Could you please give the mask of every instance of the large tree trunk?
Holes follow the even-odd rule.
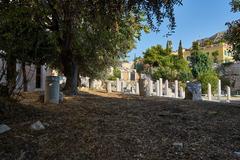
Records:
[[[23,89],[25,93],[27,90],[27,77],[26,73],[25,62],[23,62],[21,67],[22,67],[23,81]]]
[[[77,89],[78,85],[78,77],[79,73],[78,70],[78,66],[76,62],[73,62],[72,65],[72,73],[71,88],[71,95],[77,95],[78,93],[78,87]]]
[[[63,57],[61,57],[63,68],[63,72],[65,77],[67,78],[65,88],[64,86],[64,90],[71,90],[71,86],[72,74],[72,67],[71,62],[72,64],[72,59],[68,56],[66,56],[62,54],[61,56]]]

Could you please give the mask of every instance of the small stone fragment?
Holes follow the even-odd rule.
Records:
[[[4,124],[0,124],[0,134],[2,134],[10,130],[11,130],[11,128]]]
[[[31,129],[36,130],[44,130],[45,128],[43,124],[39,121],[36,122],[31,125]]]
[[[235,156],[240,158],[240,151],[235,151],[234,154]]]
[[[173,146],[180,150],[181,149],[183,148],[183,143],[176,142],[172,144],[174,145]]]

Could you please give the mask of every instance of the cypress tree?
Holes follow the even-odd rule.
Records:
[[[166,46],[166,51],[167,55],[170,55],[172,51],[172,41],[168,40]]]
[[[184,58],[183,53],[182,41],[180,39],[178,50],[178,54],[180,58]]]

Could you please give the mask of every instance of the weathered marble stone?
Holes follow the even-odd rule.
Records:
[[[156,82],[156,96],[160,96],[160,81],[158,79]]]
[[[227,88],[227,102],[230,103],[231,99],[231,90],[229,86]]]
[[[173,142],[173,146],[177,149],[179,150],[183,149],[183,143],[176,142],[174,144]]]
[[[10,130],[12,129],[8,126],[4,124],[0,124],[0,134],[2,134]]]
[[[139,85],[140,87],[139,88],[140,96],[147,96],[148,84],[147,80],[145,79],[140,79],[139,81]]]
[[[159,80],[159,85],[160,89],[159,91],[160,93],[159,92],[160,96],[163,96],[163,81],[161,77]]]
[[[140,83],[136,82],[136,94],[139,95],[139,84]]]
[[[194,101],[201,101],[202,99],[202,90],[201,83],[197,82],[189,82],[188,84],[187,82],[186,93],[185,99],[192,99]]]
[[[36,130],[44,130],[45,128],[43,124],[39,121],[36,122],[31,125],[31,129]]]
[[[220,102],[221,98],[221,80],[218,80],[218,99]]]
[[[211,85],[212,84],[208,83],[208,100],[211,101],[212,100],[212,96]]]
[[[112,92],[111,81],[108,81],[106,85],[106,89],[108,93],[111,93]]]

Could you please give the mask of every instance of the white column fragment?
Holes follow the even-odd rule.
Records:
[[[218,99],[220,102],[221,98],[221,80],[218,80]]]
[[[180,87],[180,98],[185,98],[185,96],[184,93],[185,95],[183,87]]]
[[[110,93],[112,92],[111,85],[111,81],[108,81],[107,84],[107,92]]]
[[[165,90],[166,96],[169,96],[168,87],[168,80],[166,80],[165,83]]]
[[[139,95],[140,94],[139,89],[139,82],[136,82],[136,94]]]
[[[160,82],[161,81],[157,80],[156,85],[156,95],[159,96],[160,96]]]
[[[230,103],[231,97],[231,90],[229,86],[227,88],[227,102]]]
[[[175,80],[175,98],[178,98],[178,82],[179,81]]]
[[[117,92],[121,92],[121,83],[118,77],[116,81],[116,86]]]
[[[151,80],[149,80],[149,96],[152,96],[153,90],[153,81]]]
[[[163,81],[161,77],[159,80],[159,85],[160,89],[159,94],[161,96],[163,96]]]
[[[208,83],[208,100],[211,101],[212,99],[211,85],[212,84]]]

